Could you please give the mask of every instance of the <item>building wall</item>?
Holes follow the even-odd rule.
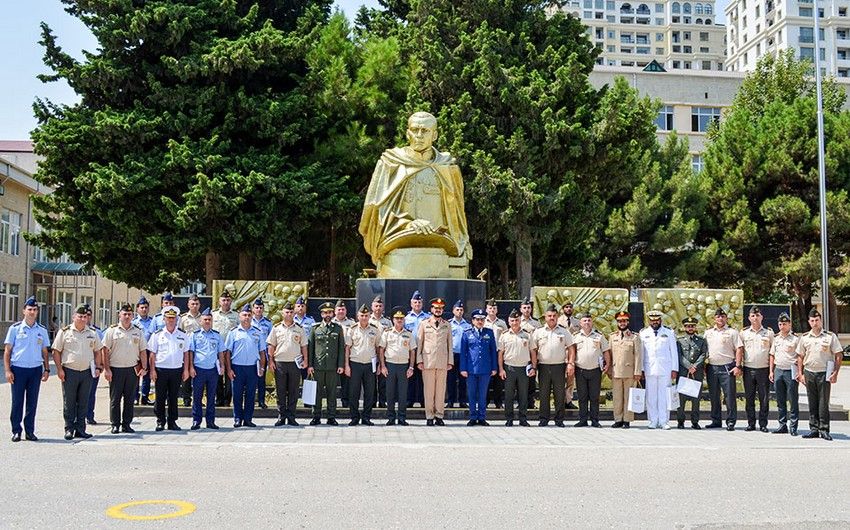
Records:
[[[5,176],[1,179],[6,192],[0,198],[0,210],[5,218],[11,211],[15,216],[20,213],[20,231],[17,237],[18,242],[17,255],[13,254],[8,247],[8,232],[0,231],[6,239],[5,249],[0,252],[0,331],[5,339],[6,330],[11,322],[17,320],[22,310],[28,285],[29,270],[27,266],[26,253],[27,246],[22,234],[27,228],[27,223],[29,207],[29,190],[9,176]]]

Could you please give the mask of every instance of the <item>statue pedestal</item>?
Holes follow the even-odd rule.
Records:
[[[464,299],[467,314],[474,308],[484,308],[484,303],[486,299],[486,282],[479,280],[444,278],[408,278],[404,279],[392,278],[361,278],[356,281],[356,289],[357,307],[364,303],[371,308],[371,302],[376,295],[382,295],[385,305],[385,315],[388,316],[393,306],[402,306],[407,313],[410,309],[410,299],[413,292],[418,290],[423,297],[423,310],[430,311],[429,300],[435,297],[444,298],[446,305],[444,316],[447,319],[451,318],[451,308],[457,299]]]
[[[414,278],[440,278],[465,279],[468,275],[468,260],[464,257],[451,258],[442,248],[398,248],[385,255],[378,269],[378,278],[391,278],[395,279]]]

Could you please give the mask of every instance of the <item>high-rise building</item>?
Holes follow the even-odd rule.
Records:
[[[819,4],[818,10],[820,30],[816,40],[814,33],[814,3],[810,0],[731,0],[726,9],[728,57],[725,68],[734,71],[752,71],[760,57],[768,53],[773,54],[792,48],[798,58],[807,58],[813,61],[816,47],[819,51],[823,72],[840,77],[850,77],[850,0],[826,0]]]
[[[587,27],[588,37],[602,50],[596,64],[607,66],[617,66],[643,68],[654,59],[668,70],[723,70],[725,62],[725,27],[716,23],[715,0],[697,1],[675,1],[569,0],[560,4],[560,9],[580,19]]]

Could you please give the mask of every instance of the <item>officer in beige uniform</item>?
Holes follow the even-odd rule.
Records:
[[[299,324],[294,321],[294,305],[290,302],[286,302],[282,309],[282,321],[274,326],[266,339],[269,358],[273,360],[269,364],[274,375],[278,407],[278,418],[274,426],[281,426],[285,424],[292,426],[298,425],[295,418],[296,406],[299,396],[298,392],[301,381],[301,370],[309,370],[307,345],[308,341],[308,332]]]
[[[371,308],[372,312],[369,321],[370,324],[375,326],[382,332],[392,327],[392,321],[384,316],[384,302],[382,296],[376,295],[371,304]],[[378,406],[382,408],[386,407],[386,378],[381,372],[381,370],[377,370],[375,374],[376,380],[376,387],[375,398],[372,406]]]
[[[486,315],[484,323],[484,327],[492,330],[497,344],[501,333],[508,329],[507,323],[502,319],[498,317],[498,306],[495,299],[488,299],[485,308]],[[504,382],[497,373],[491,378],[488,390],[488,398],[487,403],[492,402],[497,409],[503,407]]]
[[[375,387],[375,373],[378,361],[378,350],[381,333],[380,328],[369,323],[371,312],[364,303],[359,309],[357,314],[358,322],[348,330],[350,345],[346,348],[345,363],[345,374],[350,378],[349,385],[349,405],[351,419],[348,425],[355,426],[359,423],[366,426],[372,426],[371,415],[374,401]],[[363,397],[363,408],[362,415],[359,409],[361,390]]]
[[[567,329],[557,323],[557,307],[550,303],[545,312],[545,325],[535,330],[531,338],[531,357],[532,365],[538,374],[538,383],[540,391],[539,426],[547,426],[550,420],[550,395],[554,394],[555,410],[555,424],[559,427],[564,427],[566,378],[575,376],[575,361],[576,349],[573,336]]]
[[[403,327],[406,314],[402,307],[398,306],[392,309],[393,326],[383,331],[378,349],[382,373],[387,380],[387,425],[397,425],[407,426],[406,416],[407,400],[407,380],[413,376],[416,357],[415,353],[416,343],[412,333]],[[396,415],[396,406],[399,407]]]
[[[131,305],[125,304],[120,308],[118,324],[113,324],[106,330],[103,341],[104,351],[104,375],[109,385],[111,433],[116,434],[122,431],[126,433],[134,432],[130,425],[134,416],[134,400],[139,376],[147,373],[148,364],[147,345],[142,328],[132,325],[134,312]],[[123,400],[123,415],[121,406]]]
[[[625,311],[619,311],[615,316],[618,330],[610,334],[608,341],[610,346],[612,368],[609,374],[612,382],[614,421],[611,428],[630,428],[630,424],[634,419],[634,413],[628,410],[629,389],[635,386],[641,377],[643,363],[642,361],[639,335],[629,330],[630,314]]]
[[[756,427],[755,399],[757,394],[759,399],[758,427],[761,432],[769,432],[767,427],[769,408],[769,401],[768,397],[770,385],[769,378],[769,356],[774,338],[773,330],[762,326],[763,317],[759,307],[754,305],[749,312],[749,319],[751,326],[741,331],[741,338],[744,344],[743,373],[743,379],[745,394],[745,406],[748,424],[746,431],[754,431]]]
[[[351,343],[349,335],[349,329],[357,323],[347,316],[347,308],[343,300],[338,299],[334,306],[334,316],[332,321],[337,324],[343,329],[346,347],[350,347]],[[343,407],[349,407],[350,381],[350,377],[343,372],[339,376],[340,398]]]
[[[86,305],[79,305],[75,311],[72,324],[64,327],[57,333],[52,346],[54,363],[57,368],[57,374],[63,389],[63,411],[65,427],[65,440],[76,438],[87,439],[93,436],[86,432],[85,418],[87,413],[90,388],[95,377],[99,377],[103,368],[102,353],[102,344],[95,331],[86,325]],[[92,376],[92,365],[94,365],[94,378]]]
[[[530,338],[534,331],[542,325],[539,320],[534,318],[532,313],[533,309],[533,304],[529,297],[525,297],[522,301],[520,307],[520,311],[521,315],[520,322],[521,329],[527,333]],[[535,405],[536,377],[530,377],[528,381],[528,406],[533,409]]]
[[[579,332],[580,326],[579,319],[573,316],[574,307],[572,302],[568,300],[563,303],[562,308],[562,313],[558,318],[558,324],[568,330],[574,335]],[[568,376],[566,381],[565,398],[566,402],[565,409],[575,409],[579,408],[573,402],[573,396],[576,388],[574,376]]]
[[[721,307],[715,311],[715,325],[705,331],[704,336],[708,345],[708,363],[706,375],[708,380],[709,394],[711,405],[711,423],[705,428],[718,428],[722,427],[721,418],[721,391],[724,396],[727,410],[726,427],[727,431],[733,431],[737,418],[736,385],[736,377],[742,374],[743,362],[743,342],[738,332],[727,325],[727,314]]]
[[[447,371],[451,370],[454,360],[451,324],[442,318],[445,303],[442,298],[432,298],[431,303],[431,315],[427,319],[420,322],[417,331],[417,366],[423,375],[426,422],[427,426],[444,425],[445,395],[446,391]]]
[[[829,408],[831,384],[836,383],[842,360],[842,348],[836,335],[823,329],[821,315],[818,310],[813,308],[809,314],[808,322],[811,330],[800,337],[797,348],[799,373],[798,380],[806,385],[809,408],[810,432],[802,438],[821,438],[831,442]]]
[[[519,404],[518,418],[521,426],[530,426],[527,420],[528,398],[528,381],[535,376],[535,371],[529,366],[531,362],[531,335],[521,328],[521,314],[515,310],[509,314],[509,328],[500,335],[498,342],[498,361],[499,377],[505,381],[505,394],[504,398],[506,426],[513,426],[513,403],[515,398]]]
[[[200,299],[197,294],[191,294],[187,301],[188,311],[180,314],[180,328],[186,333],[190,335],[201,328],[201,322]]]
[[[576,353],[575,364],[576,368],[575,377],[579,403],[579,421],[573,426],[578,427],[587,427],[589,418],[591,427],[601,428],[599,421],[599,402],[601,387],[602,374],[609,371],[611,364],[611,353],[608,341],[602,334],[594,329],[592,316],[588,313],[580,315],[580,330],[573,335],[576,346]]]
[[[791,320],[789,314],[783,312],[778,316],[779,333],[775,335],[770,353],[769,379],[774,385],[776,396],[779,426],[773,433],[778,434],[784,434],[789,433],[793,436],[797,436],[799,411],[798,381],[794,372],[798,367],[797,347],[799,339],[792,331]],[[788,405],[790,401],[790,420],[789,422]]]

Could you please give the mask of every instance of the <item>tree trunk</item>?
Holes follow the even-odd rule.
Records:
[[[266,265],[266,260],[262,259],[255,260],[254,268],[253,279],[260,280],[267,280]]]
[[[246,252],[240,250],[238,258],[238,279],[243,280],[249,280],[253,279],[255,261],[253,257]]]
[[[834,295],[832,289],[829,292],[829,306],[828,304],[829,312],[829,330],[837,334],[839,329],[838,322],[838,306],[837,301]]]
[[[527,296],[531,297],[532,277],[532,259],[531,240],[528,234],[527,226],[519,229],[515,243],[515,249],[516,267],[519,299],[522,299]]]
[[[206,292],[208,295],[212,295],[212,290],[213,280],[220,279],[221,273],[221,266],[220,255],[216,252],[212,250],[208,250],[205,257],[205,274]]]
[[[330,228],[329,238],[330,242],[329,251],[328,276],[328,281],[329,297],[335,297],[337,292],[337,271],[336,262],[337,258],[336,253],[335,228],[332,224]]]

